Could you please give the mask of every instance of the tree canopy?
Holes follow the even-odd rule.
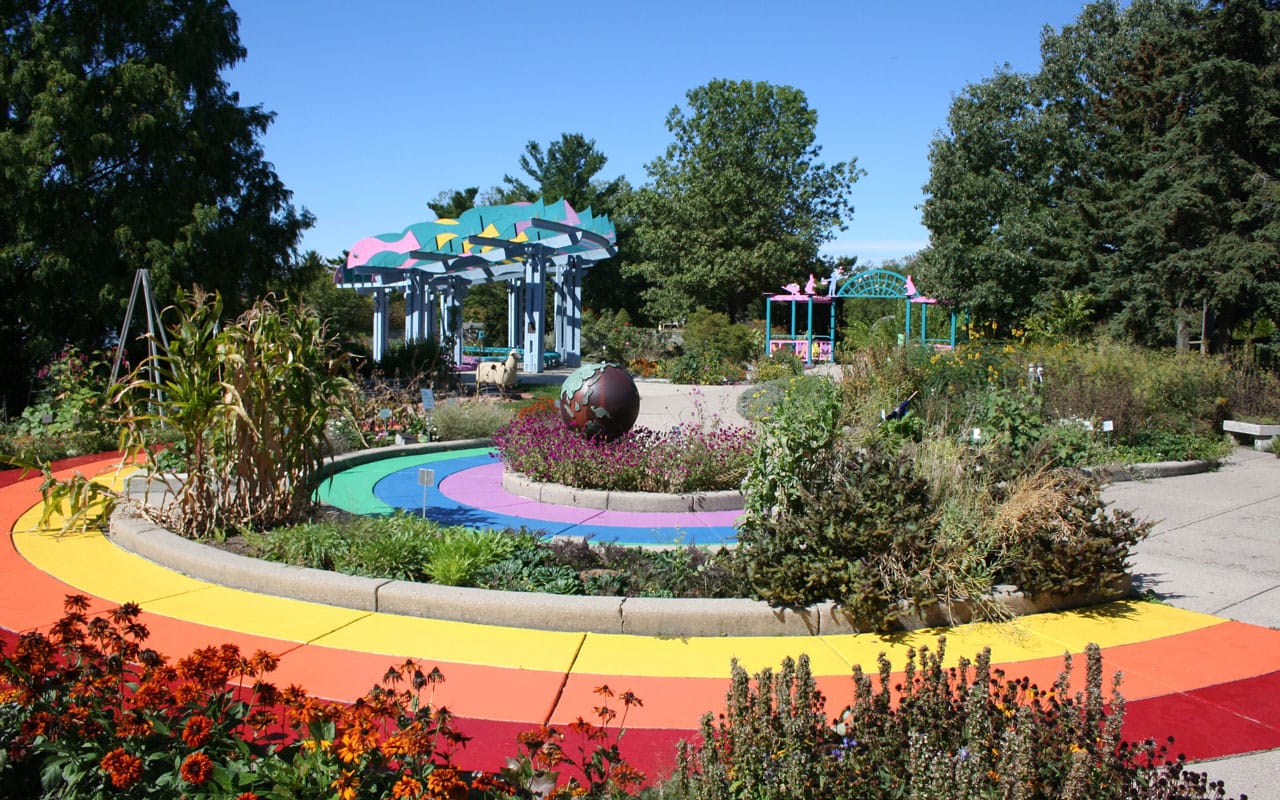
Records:
[[[1122,9],[1112,0],[1085,5],[1074,24],[1044,32],[1040,73],[1021,76],[1004,70],[964,90],[953,102],[946,131],[933,141],[924,217],[932,242],[921,261],[932,291],[969,307],[982,319],[1011,323],[1085,301],[1097,320],[1142,342],[1184,344],[1204,323],[1207,337],[1223,344],[1234,327],[1256,318],[1280,318],[1280,204],[1276,203],[1280,150],[1280,6],[1268,0],[1139,0]]]
[[[628,245],[635,251],[625,271],[643,277],[649,284],[644,296],[651,317],[676,318],[701,305],[723,311],[736,320],[762,295],[796,279],[815,264],[818,247],[846,225],[854,212],[848,194],[861,173],[853,159],[828,166],[818,161],[822,148],[815,143],[817,115],[800,89],[761,82],[716,80],[687,92],[688,109],[672,108],[666,124],[674,139],[662,156],[645,166],[651,182],[633,193],[622,214],[636,226]]]
[[[505,175],[503,180],[506,185],[503,195],[505,202],[532,201],[540,197],[548,200],[565,199],[577,210],[592,209],[595,214],[612,214],[620,195],[627,187],[625,179],[620,177],[608,182],[596,177],[609,159],[597,149],[595,140],[586,138],[582,133],[562,133],[559,139],[549,144],[545,151],[537,141],[529,141],[519,160],[521,170],[535,182],[531,185],[516,177]]]
[[[241,300],[282,281],[293,268],[296,244],[312,216],[291,206],[291,196],[264,157],[258,140],[273,118],[260,107],[242,107],[221,72],[246,56],[238,36],[238,19],[224,0],[178,0],[109,4],[80,0],[14,0],[0,9],[4,30],[0,62],[0,342],[0,380],[13,404],[22,404],[34,369],[69,342],[88,349],[100,345],[119,326],[135,269],[149,268],[161,304],[171,302],[175,288],[198,283],[224,294],[230,315],[238,312]]]

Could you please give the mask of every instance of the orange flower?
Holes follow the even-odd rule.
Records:
[[[405,773],[392,787],[392,797],[396,800],[409,800],[420,797],[423,791],[423,786],[419,781]]]
[[[354,771],[343,770],[338,777],[330,785],[336,792],[339,800],[355,800],[359,788],[360,782]]]
[[[249,664],[253,674],[258,675],[272,672],[277,668],[279,661],[279,657],[264,650],[257,650],[250,660]]]
[[[428,796],[434,800],[460,800],[466,797],[468,790],[466,782],[462,780],[456,770],[448,767],[438,767],[427,777],[427,788]]]
[[[345,763],[353,763],[357,761],[377,744],[376,739],[369,730],[358,728],[349,728],[342,733],[339,739],[338,750],[338,756]]]
[[[100,767],[109,777],[113,786],[117,788],[126,789],[138,782],[142,775],[143,764],[142,759],[127,752],[122,747],[118,747],[105,755],[100,762]]]
[[[207,781],[212,773],[213,767],[212,759],[201,751],[188,755],[180,767],[180,774],[183,780],[193,785],[199,785]]]
[[[195,715],[189,719],[182,733],[182,742],[192,749],[201,748],[209,739],[213,725],[212,721],[209,717],[202,715]]]
[[[247,791],[236,796],[235,800],[261,800],[259,795],[251,791]]]

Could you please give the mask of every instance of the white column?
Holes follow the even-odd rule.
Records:
[[[386,289],[379,288],[374,291],[373,299],[374,303],[373,330],[373,358],[374,362],[380,362],[384,356],[389,336],[389,301]]]
[[[546,268],[542,256],[537,253],[530,253],[525,263],[524,310],[521,321],[523,334],[524,359],[523,366],[524,371],[539,374],[544,371],[543,354],[543,340],[545,332],[545,300]]]

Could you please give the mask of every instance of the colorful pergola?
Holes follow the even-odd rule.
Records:
[[[589,209],[577,213],[565,199],[548,204],[539,202],[472,208],[455,219],[442,219],[410,225],[401,232],[363,238],[351,248],[346,265],[335,271],[335,285],[374,297],[373,358],[380,362],[389,339],[389,292],[398,291],[405,295],[405,342],[415,342],[434,337],[452,345],[455,362],[462,360],[462,301],[472,284],[503,281],[508,287],[508,347],[523,350],[523,369],[530,372],[544,371],[545,302],[548,281],[553,284],[555,349],[566,366],[581,364],[582,277],[585,270],[617,253],[615,228],[607,216],[594,217]]]

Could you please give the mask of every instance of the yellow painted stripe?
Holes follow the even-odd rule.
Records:
[[[123,550],[96,532],[66,534],[60,537],[36,530],[40,511],[36,506],[22,516],[15,527],[14,546],[34,566],[87,593],[118,603],[134,602],[150,612],[193,623],[292,642],[310,642],[332,647],[520,669],[565,671],[572,661],[583,634],[550,632],[378,614],[233,589],[185,576]]]
[[[615,675],[724,678],[729,661],[735,657],[750,671],[779,664],[785,657],[808,653],[815,675],[845,675],[854,663],[870,669],[883,651],[895,665],[904,663],[907,647],[935,646],[938,635],[947,635],[948,662],[973,656],[985,646],[992,647],[994,662],[1007,663],[1060,656],[1066,651],[1080,652],[1089,641],[1106,648],[1184,633],[1222,623],[1218,618],[1152,603],[1124,602],[1079,612],[1041,614],[1001,624],[985,623],[889,635],[867,634],[812,637],[705,637],[669,638],[551,632],[375,614],[230,589],[180,575],[117,548],[98,533],[61,536],[33,532],[40,514],[37,506],[24,515],[15,527],[15,545],[30,562],[81,590],[117,602],[134,601],[153,612],[196,623],[290,641],[306,641],[337,648],[514,668]]]
[[[724,679],[729,673],[730,660],[736,658],[747,671],[756,672],[765,667],[777,667],[784,658],[808,654],[814,674],[848,674],[848,665],[818,637],[707,637],[665,638],[607,634],[589,634],[573,669],[575,673],[661,677],[691,677]]]
[[[352,624],[319,639],[314,643],[324,646],[421,659],[439,659],[451,662],[541,671],[567,672],[573,664],[575,654],[584,636],[580,633],[565,633],[436,620],[377,613],[368,615]]]

